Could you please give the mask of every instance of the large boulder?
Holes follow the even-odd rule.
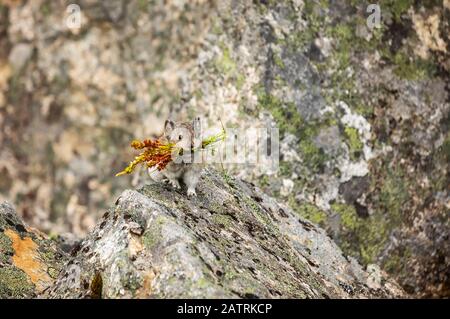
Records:
[[[208,169],[203,175],[195,198],[187,198],[185,189],[175,190],[164,184],[147,185],[138,190],[125,190],[113,206],[105,213],[95,228],[72,252],[73,257],[59,275],[55,285],[45,292],[45,297],[58,298],[293,298],[344,298],[403,297],[403,291],[374,266],[368,273],[352,258],[347,258],[322,229],[298,216],[290,209],[280,204],[263,193],[254,185]]]
[[[9,199],[26,221],[46,232],[69,231],[83,237],[112,198],[129,186],[132,178],[111,178],[131,158],[127,144],[134,138],[146,138],[160,133],[165,119],[169,116],[182,120],[201,114],[210,125],[219,125],[219,117],[227,127],[249,128],[270,124],[280,128],[281,148],[280,171],[268,177],[264,165],[232,168],[233,172],[251,181],[307,219],[317,223],[328,232],[343,251],[365,265],[377,264],[392,275],[408,292],[425,297],[450,296],[449,192],[450,134],[449,130],[450,98],[450,1],[380,0],[381,27],[370,29],[367,24],[369,1],[236,1],[142,0],[78,1],[82,15],[81,29],[68,29],[64,21],[68,3],[64,1],[23,1],[0,2],[0,186],[0,200]],[[137,174],[132,182],[140,182]]]

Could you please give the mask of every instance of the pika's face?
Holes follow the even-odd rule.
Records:
[[[191,149],[192,145],[193,136],[192,135],[192,131],[186,127],[182,125],[177,125],[171,121],[166,121],[165,128],[165,136],[169,142],[175,144],[175,146],[187,151]]]
[[[190,150],[192,141],[192,135],[190,131],[186,128],[182,127],[178,127],[173,130],[170,135],[169,140],[170,142],[175,144],[176,146],[181,148],[185,150]]]

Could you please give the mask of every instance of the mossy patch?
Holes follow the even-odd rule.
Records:
[[[441,145],[437,151],[435,156],[436,160],[439,160],[441,158],[445,161],[450,162],[450,133],[447,133],[447,135],[442,145]]]
[[[222,54],[217,58],[213,62],[214,68],[227,79],[232,80],[237,89],[241,89],[245,82],[245,76],[239,72],[237,64],[232,57],[231,50],[223,44],[221,46],[222,50]]]
[[[393,228],[395,227],[395,219],[386,218],[383,214],[377,213],[367,218],[362,218],[357,215],[355,208],[351,205],[340,203],[334,203],[331,207],[332,211],[340,216],[341,226],[341,232],[338,241],[344,253],[357,257],[364,265],[376,262],[378,257],[383,249]]]
[[[158,246],[158,245],[161,241],[162,237],[162,226],[166,221],[167,223],[167,217],[162,216],[158,216],[155,221],[153,221],[149,227],[146,230],[142,236],[142,241],[144,245],[147,249],[153,249]]]
[[[316,206],[312,204],[306,203],[299,204],[297,200],[293,197],[292,196],[289,200],[289,204],[292,209],[300,216],[310,221],[319,225],[324,225],[324,223],[327,219],[327,214]]]
[[[339,214],[341,221],[341,225],[343,226],[344,230],[348,230],[353,231],[357,229],[359,225],[360,221],[353,206],[346,204],[338,203],[334,203],[331,208],[335,212]]]
[[[255,90],[258,98],[258,105],[260,110],[265,110],[269,111],[272,115],[278,126],[281,135],[283,136],[287,133],[295,134],[298,133],[299,129],[304,123],[304,121],[300,115],[294,103],[290,102],[284,102],[276,97],[266,92],[263,87],[259,87]]]
[[[381,185],[381,189],[379,194],[379,198],[377,198],[377,202],[380,206],[379,209],[389,212],[389,218],[396,221],[400,221],[400,218],[403,205],[409,198],[408,187],[409,182],[407,177],[403,171],[399,168],[393,169],[386,167],[385,174],[380,181]]]
[[[396,21],[400,21],[403,14],[407,12],[410,7],[414,4],[414,0],[381,0],[380,3],[381,10],[385,10],[391,12],[393,16]]]
[[[409,275],[404,271],[408,268],[406,266],[405,260],[409,259],[413,254],[410,249],[406,247],[402,249],[394,254],[390,254],[387,258],[383,263],[384,268],[387,272],[392,273],[398,274],[401,276],[405,276]]]
[[[8,262],[10,258],[14,253],[14,251],[12,247],[12,242],[10,238],[3,233],[5,232],[0,232],[0,263],[8,263]]]
[[[427,78],[432,77],[436,70],[436,66],[432,62],[418,58],[412,59],[411,60],[410,56],[402,52],[398,52],[394,55],[388,55],[391,59],[395,66],[394,73],[399,77],[403,79],[410,80],[419,80]]]
[[[329,158],[322,148],[317,147],[313,141],[309,139],[305,139],[300,141],[299,146],[300,151],[303,156],[305,165],[313,171],[311,172],[317,172],[321,170]]]
[[[300,152],[304,159],[304,164],[314,172],[319,171],[328,158],[324,151],[315,145],[313,139],[318,133],[321,127],[329,125],[329,118],[324,119],[323,123],[318,123],[314,121],[305,121],[298,111],[294,102],[285,102],[273,95],[266,92],[263,87],[258,87],[256,90],[258,101],[259,109],[269,111],[277,124],[279,130],[282,137],[289,133],[298,137],[299,141],[296,149]],[[282,175],[286,176],[289,174],[284,174],[282,170]]]
[[[230,216],[223,214],[214,214],[212,217],[213,222],[222,226],[227,227],[232,224],[233,220]]]
[[[228,48],[223,46],[222,54],[219,58],[215,60],[215,65],[218,70],[222,73],[226,75],[230,75],[234,73],[236,70],[236,64],[232,58],[231,59],[231,54],[229,49]]]
[[[0,267],[0,298],[28,298],[32,296],[34,292],[34,286],[23,271],[15,267],[12,266]]]
[[[285,69],[285,65],[282,59],[279,55],[275,54],[274,53],[273,57],[275,65],[279,67],[281,69]]]
[[[51,7],[49,3],[47,2],[43,2],[45,3],[41,4],[40,9],[41,14],[45,17],[48,17],[51,13]]]
[[[272,223],[266,214],[262,211],[260,207],[251,197],[244,195],[245,196],[241,196],[242,201],[244,202],[246,206],[250,208],[257,220],[264,226],[269,228],[274,231],[278,231]]]
[[[362,143],[357,129],[350,127],[346,126],[344,130],[347,145],[348,145],[350,153],[350,158],[353,160],[358,159],[361,154],[363,150],[363,143]]]

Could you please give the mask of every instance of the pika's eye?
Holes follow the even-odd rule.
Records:
[[[182,135],[179,135],[178,139],[179,137],[179,140],[182,140]]]

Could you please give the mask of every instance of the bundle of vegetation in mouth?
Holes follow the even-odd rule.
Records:
[[[176,156],[183,155],[183,149],[177,146],[173,143],[165,142],[158,140],[146,139],[142,141],[135,140],[131,142],[131,147],[137,150],[144,150],[134,158],[124,170],[123,170],[115,175],[119,176],[132,173],[139,164],[144,163],[150,168],[155,167],[159,170],[163,170]],[[213,145],[226,139],[226,131],[222,126],[222,131],[219,133],[208,137],[202,140],[200,147],[194,148],[190,151],[195,152],[202,151]]]

